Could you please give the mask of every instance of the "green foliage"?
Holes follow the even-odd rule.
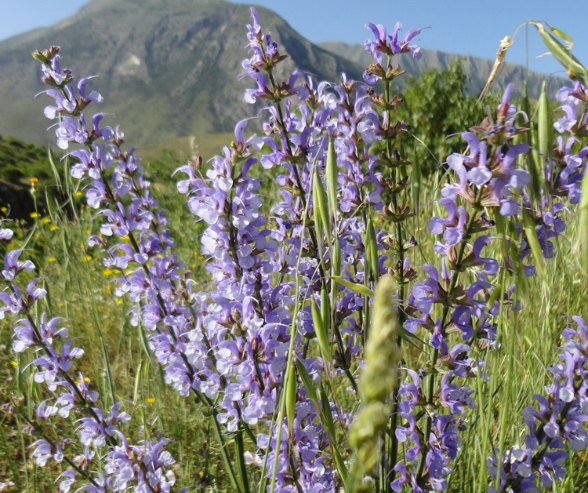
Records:
[[[0,135],[0,179],[16,184],[26,184],[29,178],[35,177],[41,180],[49,180],[52,178],[46,149],[32,144],[28,144],[14,138],[5,139]]]
[[[451,153],[463,150],[463,142],[458,136],[446,138],[448,136],[462,132],[472,126],[480,123],[485,114],[484,108],[476,103],[476,98],[467,94],[468,76],[465,71],[461,59],[455,59],[446,72],[435,69],[424,71],[418,80],[411,76],[408,79],[408,89],[403,93],[404,103],[399,107],[398,116],[411,126],[410,132],[418,139],[426,144],[427,148],[416,141],[417,158],[422,165],[422,174],[428,174],[437,170],[440,162]],[[499,101],[498,95],[490,94],[485,103],[495,108]]]
[[[54,183],[46,148],[23,142],[17,139],[10,137],[6,139],[0,136],[0,179],[12,185],[21,186],[31,186],[30,179],[35,178],[39,180],[39,186],[43,188]],[[3,199],[0,196],[0,204]]]

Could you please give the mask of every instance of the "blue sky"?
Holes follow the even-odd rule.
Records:
[[[575,42],[573,52],[584,65],[588,65],[588,30],[585,25],[588,14],[588,4],[585,0],[563,3],[544,0],[494,0],[490,1],[470,0],[402,0],[257,0],[256,4],[263,5],[274,10],[283,17],[302,35],[315,42],[338,40],[350,43],[362,43],[369,35],[364,29],[365,22],[383,23],[391,30],[397,21],[402,21],[405,31],[412,28],[433,26],[420,35],[422,47],[454,53],[468,54],[486,58],[494,58],[500,41],[504,36],[513,34],[517,27],[528,19],[545,21],[573,37]],[[83,0],[19,0],[4,2],[0,10],[0,40],[37,27],[50,25],[76,12],[87,1]],[[534,29],[529,28],[529,65],[532,70],[548,73],[560,71],[560,67],[551,57],[535,58],[546,51]],[[524,28],[519,33],[513,47],[508,52],[506,61],[524,64],[526,56]],[[252,3],[238,0],[234,3]]]

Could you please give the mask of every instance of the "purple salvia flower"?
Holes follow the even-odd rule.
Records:
[[[2,271],[2,275],[6,280],[10,282],[14,280],[16,276],[23,271],[30,272],[35,268],[34,264],[29,260],[22,262],[19,260],[22,250],[12,250],[5,254],[4,259],[4,268]]]

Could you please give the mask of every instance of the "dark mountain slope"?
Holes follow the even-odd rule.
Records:
[[[120,123],[130,142],[139,145],[152,144],[195,134],[222,132],[230,132],[238,120],[255,114],[256,110],[242,100],[244,89],[253,85],[251,80],[238,80],[237,76],[242,72],[241,61],[246,55],[246,24],[250,22],[249,7],[221,0],[93,0],[72,16],[51,27],[34,30],[0,42],[0,134],[39,144],[53,141],[53,133],[45,130],[52,122],[44,118],[42,110],[51,100],[44,95],[33,101],[33,95],[44,89],[39,80],[40,68],[30,55],[36,49],[44,49],[51,45],[61,45],[63,65],[72,69],[77,77],[99,74],[90,87],[101,92],[106,100],[100,110],[117,116],[106,124]],[[298,34],[286,21],[270,10],[259,7],[261,25],[272,32],[288,59],[277,67],[283,78],[295,67],[311,72],[321,80],[337,80],[344,70],[350,78],[360,78],[364,66],[372,61],[361,45],[349,45],[337,42],[315,45]],[[426,68],[446,68],[455,56],[423,49],[423,60],[418,62],[409,56],[403,57],[402,63],[407,72],[417,76]],[[465,67],[472,79],[470,91],[477,94],[487,77],[493,62],[466,56]],[[498,77],[499,86],[511,80],[522,88],[523,67],[510,65]],[[537,96],[541,81],[546,78],[550,92],[561,84],[556,78],[532,73],[530,80],[530,95]]]
[[[64,66],[72,69],[77,77],[97,74],[101,76],[90,84],[102,93],[106,100],[100,111],[116,114],[116,119],[134,144],[147,144],[198,133],[231,131],[237,120],[254,114],[255,109],[243,102],[243,90],[252,84],[250,80],[238,80],[237,76],[242,72],[241,61],[246,55],[246,25],[250,20],[248,7],[219,0],[94,0],[73,16],[49,28],[38,29],[0,42],[0,133],[39,143],[53,139],[44,132],[49,123],[42,115],[42,109],[48,98],[40,96],[35,102],[32,95],[44,89],[39,80],[39,67],[29,54],[36,49],[43,49],[52,44],[61,46]],[[258,8],[260,20],[273,34],[290,58],[279,66],[282,76],[296,67],[315,73],[319,79],[334,80],[343,70],[353,77],[360,77],[361,69],[352,62],[312,44],[297,33],[281,18],[268,9]]]

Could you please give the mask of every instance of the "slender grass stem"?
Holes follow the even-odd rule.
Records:
[[[212,417],[213,426],[215,431],[215,434],[221,450],[221,458],[224,467],[229,476],[231,484],[234,489],[235,493],[243,493],[239,486],[238,481],[232,466],[224,438],[223,438],[221,429],[215,413]]]
[[[509,362],[506,377],[506,389],[503,398],[503,407],[501,417],[499,439],[499,455],[497,461],[497,473],[495,485],[496,487],[496,491],[500,492],[502,461],[505,447],[507,423],[510,412],[510,398],[511,398],[514,376],[515,351],[516,343],[516,333],[511,330],[508,358],[509,356]],[[517,299],[515,291],[514,305],[516,308]],[[514,317],[516,318],[516,311]],[[512,325],[515,327],[516,323]]]

